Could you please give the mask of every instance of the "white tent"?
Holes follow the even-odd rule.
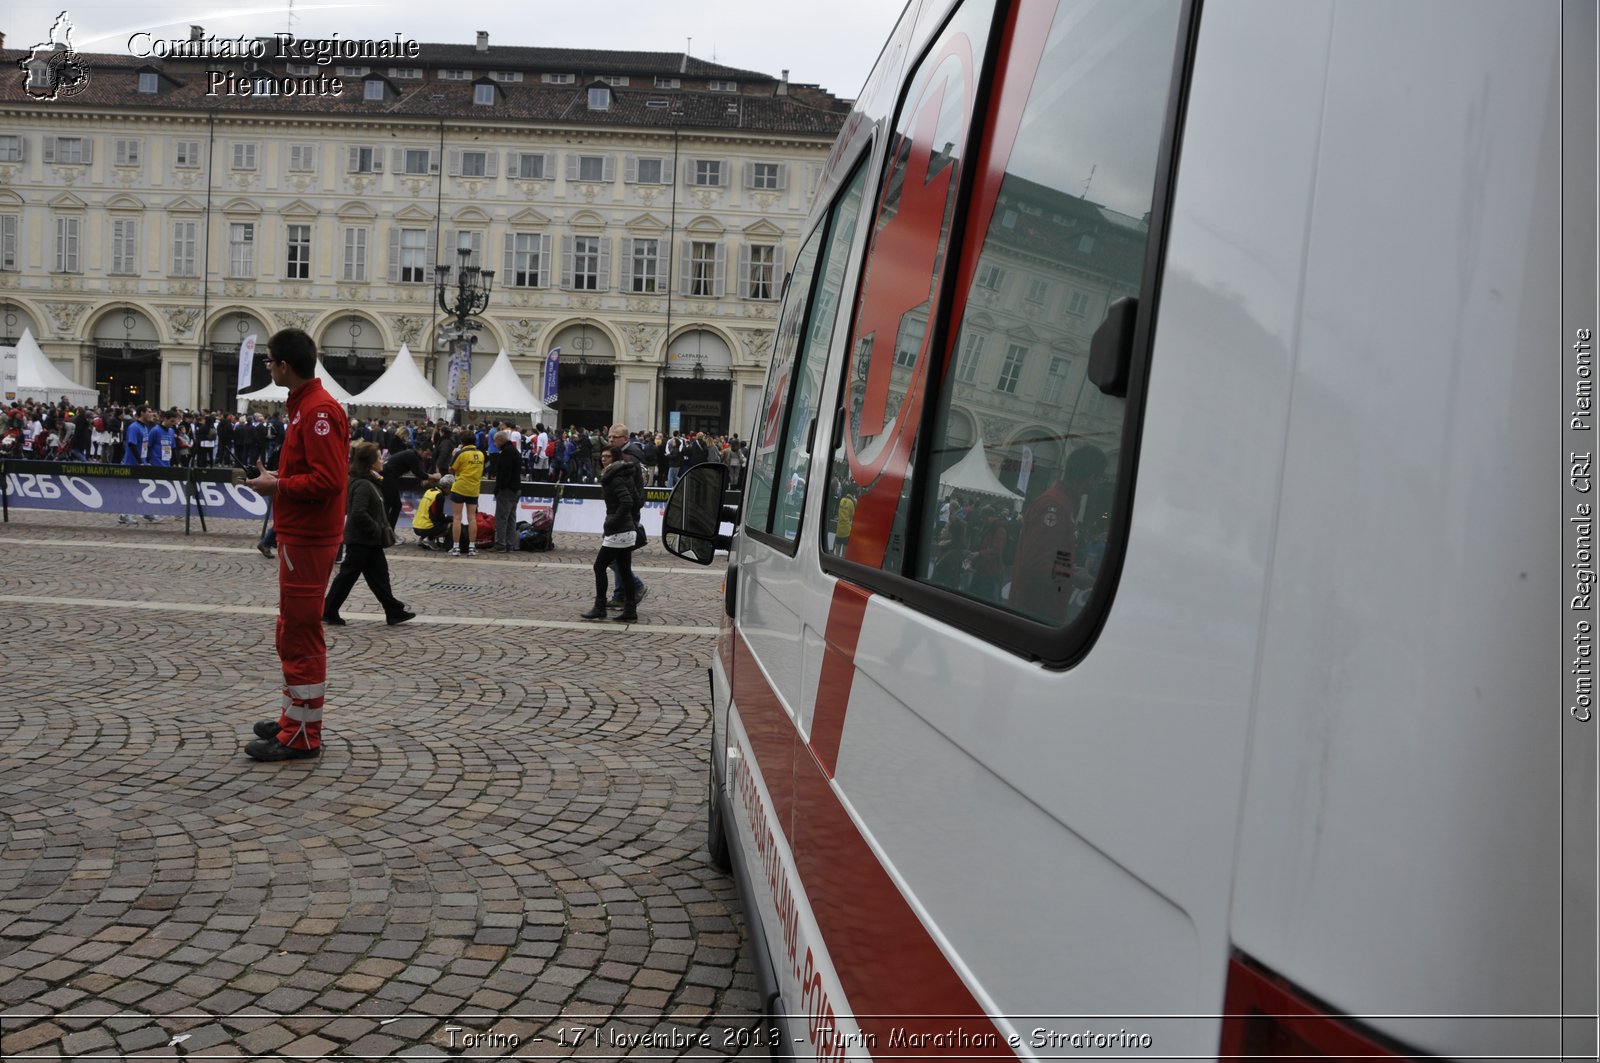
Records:
[[[407,345],[402,344],[396,356],[380,377],[366,389],[351,398],[350,405],[364,407],[415,409],[424,410],[430,419],[445,416],[448,408],[447,399],[428,382],[416,365]]]
[[[73,403],[96,403],[100,396],[96,389],[78,385],[59,370],[47,359],[29,330],[25,328],[15,347],[17,354],[18,398],[57,402],[64,396]]]
[[[479,382],[472,387],[469,400],[471,411],[508,412],[528,415],[530,424],[539,422],[550,423],[553,419],[552,411],[535,396],[516,373],[506,351],[502,348],[491,367]]]
[[[237,412],[245,413],[250,402],[273,403],[282,404],[287,402],[288,388],[270,383],[256,391],[241,393],[237,396]],[[319,358],[315,368],[315,376],[322,381],[325,388],[340,404],[348,407],[352,400],[351,394],[333,379]]]
[[[963,459],[949,468],[940,476],[941,495],[961,491],[1001,497],[1013,501],[1020,500],[1022,496],[1002,484],[990,468],[984,444],[980,436]]]

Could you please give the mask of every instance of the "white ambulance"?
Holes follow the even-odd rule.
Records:
[[[703,561],[727,546],[726,621],[712,667],[711,851],[739,875],[779,1058],[1595,1058],[1593,1013],[1593,865],[1563,866],[1562,814],[1593,792],[1594,761],[1561,755],[1575,718],[1564,708],[1565,642],[1562,254],[1561,210],[1563,150],[1564,38],[1593,64],[1594,5],[1547,0],[924,0],[904,13],[832,152],[787,286],[745,492],[730,535],[720,465],[691,469],[667,510],[668,548]]]

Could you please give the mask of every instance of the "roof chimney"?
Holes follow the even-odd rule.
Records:
[[[789,69],[783,69],[781,78],[777,87],[775,95],[784,96],[788,95],[789,81]]]
[[[477,31],[476,38],[476,51],[481,53],[488,51],[489,43],[489,33],[486,31]]]
[[[189,27],[190,33],[189,39],[192,41],[199,41],[203,39],[204,35],[203,27],[199,25],[192,25]]]

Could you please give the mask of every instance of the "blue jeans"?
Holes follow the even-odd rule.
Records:
[[[644,587],[643,581],[632,572],[631,553],[624,552],[618,557],[613,558],[609,567],[614,575],[610,582],[615,588],[614,597],[617,601],[622,599],[623,560],[627,562],[627,576],[631,579],[635,592],[635,600],[637,600]]]

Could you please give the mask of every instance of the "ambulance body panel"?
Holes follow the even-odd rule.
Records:
[[[1555,1052],[1560,942],[1558,747],[1561,571],[1554,462],[1561,364],[1547,349],[1558,314],[1560,9],[1552,4],[1215,0],[1199,5],[1006,4],[929,2],[907,8],[833,152],[787,294],[730,573],[736,608],[713,667],[714,786],[797,1057],[869,1058],[913,1051],[952,1058],[1060,1058],[1087,1027],[1112,1038],[1094,1057],[1228,1056],[1225,1013],[1247,968],[1310,1004],[1374,1050],[1456,1057]],[[1166,127],[1138,130],[1155,181],[1148,214],[1116,208],[1138,197],[1094,184],[1128,177],[1107,159],[1072,158],[1071,195],[1023,190],[1144,249],[1140,277],[1124,276],[1141,315],[1128,398],[1095,396],[1087,363],[1096,320],[1051,330],[1052,310],[1029,310],[984,281],[1021,256],[985,176],[1006,168],[1000,141],[1035,168],[1026,99],[1097,98],[1085,70],[1169,33]],[[998,592],[933,585],[934,468],[987,441],[1022,512],[1041,494],[1028,471],[1064,473],[1075,448],[1107,451],[1111,546],[1055,641],[1018,620],[1019,581]],[[983,410],[962,438],[955,411],[922,413],[917,402],[983,398],[963,356],[975,322],[993,322],[1018,367],[1038,349],[1078,372],[1069,442],[985,440]],[[930,257],[883,204],[886,177],[908,150],[913,174],[960,173],[945,212],[949,246]],[[911,261],[933,262],[934,295],[900,319],[881,432],[875,425],[873,295]],[[893,528],[868,496],[898,474],[905,484]],[[854,535],[839,535],[842,495],[860,488]],[[1087,528],[1101,496],[1084,494],[1073,527]],[[935,439],[895,451],[912,420]],[[1015,398],[1048,423],[1048,393]],[[941,215],[906,190],[895,209]],[[1074,53],[1071,33],[1108,37]]]

